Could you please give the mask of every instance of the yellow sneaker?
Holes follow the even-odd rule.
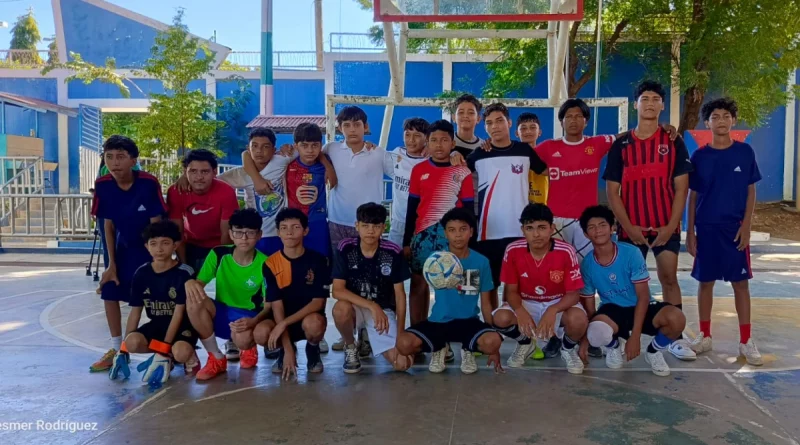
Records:
[[[537,345],[531,357],[535,360],[544,360],[545,356],[543,351]]]
[[[113,365],[113,361],[117,352],[113,347],[107,351],[101,358],[101,359],[94,363],[90,367],[90,372],[105,372],[111,369]]]

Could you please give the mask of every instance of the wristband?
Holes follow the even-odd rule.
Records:
[[[127,349],[126,343],[123,341],[121,344],[120,348],[120,352],[129,353]]]
[[[169,355],[171,351],[171,345],[167,343],[152,339],[149,344],[149,349],[158,353],[165,355]]]

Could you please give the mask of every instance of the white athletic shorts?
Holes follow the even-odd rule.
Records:
[[[541,302],[526,300],[522,300],[522,306],[526,309],[533,319],[535,324],[538,326],[542,316],[549,307],[559,302],[561,300],[555,300],[548,302]],[[563,337],[564,332],[561,325],[562,312],[557,314],[555,324],[556,330],[556,334],[559,338]],[[493,315],[501,310],[514,311],[506,301],[502,305],[493,311]],[[578,308],[585,313],[586,312],[582,305],[579,303],[572,307]]]
[[[390,350],[396,346],[397,332],[397,322],[395,312],[388,309],[383,309],[388,319],[389,325],[388,332],[381,335],[375,330],[375,326],[371,311],[359,307],[353,306],[356,316],[356,332],[362,329],[366,329],[371,347],[373,351],[373,355],[377,357],[385,352]]]
[[[593,246],[584,233],[580,226],[579,220],[570,218],[555,217],[554,222],[556,229],[554,237],[562,240],[570,244],[575,248],[580,260],[581,260],[592,252]]]

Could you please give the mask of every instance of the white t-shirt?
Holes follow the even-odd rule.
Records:
[[[384,159],[386,152],[384,148],[378,147],[372,150],[363,149],[355,154],[344,142],[332,142],[325,145],[322,151],[329,156],[332,163],[338,179],[338,185],[329,192],[328,209],[328,221],[336,224],[354,227],[356,222],[356,210],[360,205],[370,202],[381,203],[384,199],[384,185],[383,178],[384,174],[391,175],[393,170],[384,171]]]
[[[387,151],[384,160],[384,171],[391,171],[390,177],[392,178],[393,182],[391,226],[389,236],[389,240],[399,245],[402,245],[405,227],[410,179],[412,167],[428,159],[427,157],[420,157],[409,155],[405,147],[398,147],[392,151]]]
[[[273,191],[265,196],[255,193],[252,181],[242,167],[231,169],[218,176],[218,178],[235,188],[244,190],[246,207],[256,209],[262,218],[262,237],[273,237],[278,236],[275,220],[277,213],[286,206],[285,185],[285,173],[288,166],[298,155],[286,156],[276,153],[264,169],[260,171],[261,176],[272,184]]]

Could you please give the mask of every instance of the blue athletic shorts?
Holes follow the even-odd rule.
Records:
[[[263,253],[268,256],[270,256],[281,250],[283,246],[282,242],[278,236],[272,237],[264,237],[259,240],[255,246],[257,250]]]
[[[229,323],[248,317],[252,318],[257,316],[259,312],[255,311],[232,307],[228,306],[223,303],[214,300],[214,304],[216,309],[216,314],[214,318],[214,333],[216,337],[228,340],[231,340],[231,333]]]
[[[116,251],[117,265],[117,276],[120,284],[118,285],[112,281],[104,284],[101,289],[101,299],[108,301],[118,301],[129,302],[131,291],[131,285],[134,274],[139,267],[152,261],[152,259],[147,251],[143,249],[140,250],[120,249]]]
[[[734,240],[741,224],[712,225],[696,225],[697,249],[697,255],[694,260],[691,276],[701,282],[710,282],[720,280],[735,282],[752,279],[752,273],[749,246],[742,251],[737,250],[738,243]]]
[[[424,263],[433,253],[440,251],[448,251],[449,245],[443,227],[440,223],[436,223],[413,236],[410,244],[411,254],[410,268],[413,274],[422,274]]]

